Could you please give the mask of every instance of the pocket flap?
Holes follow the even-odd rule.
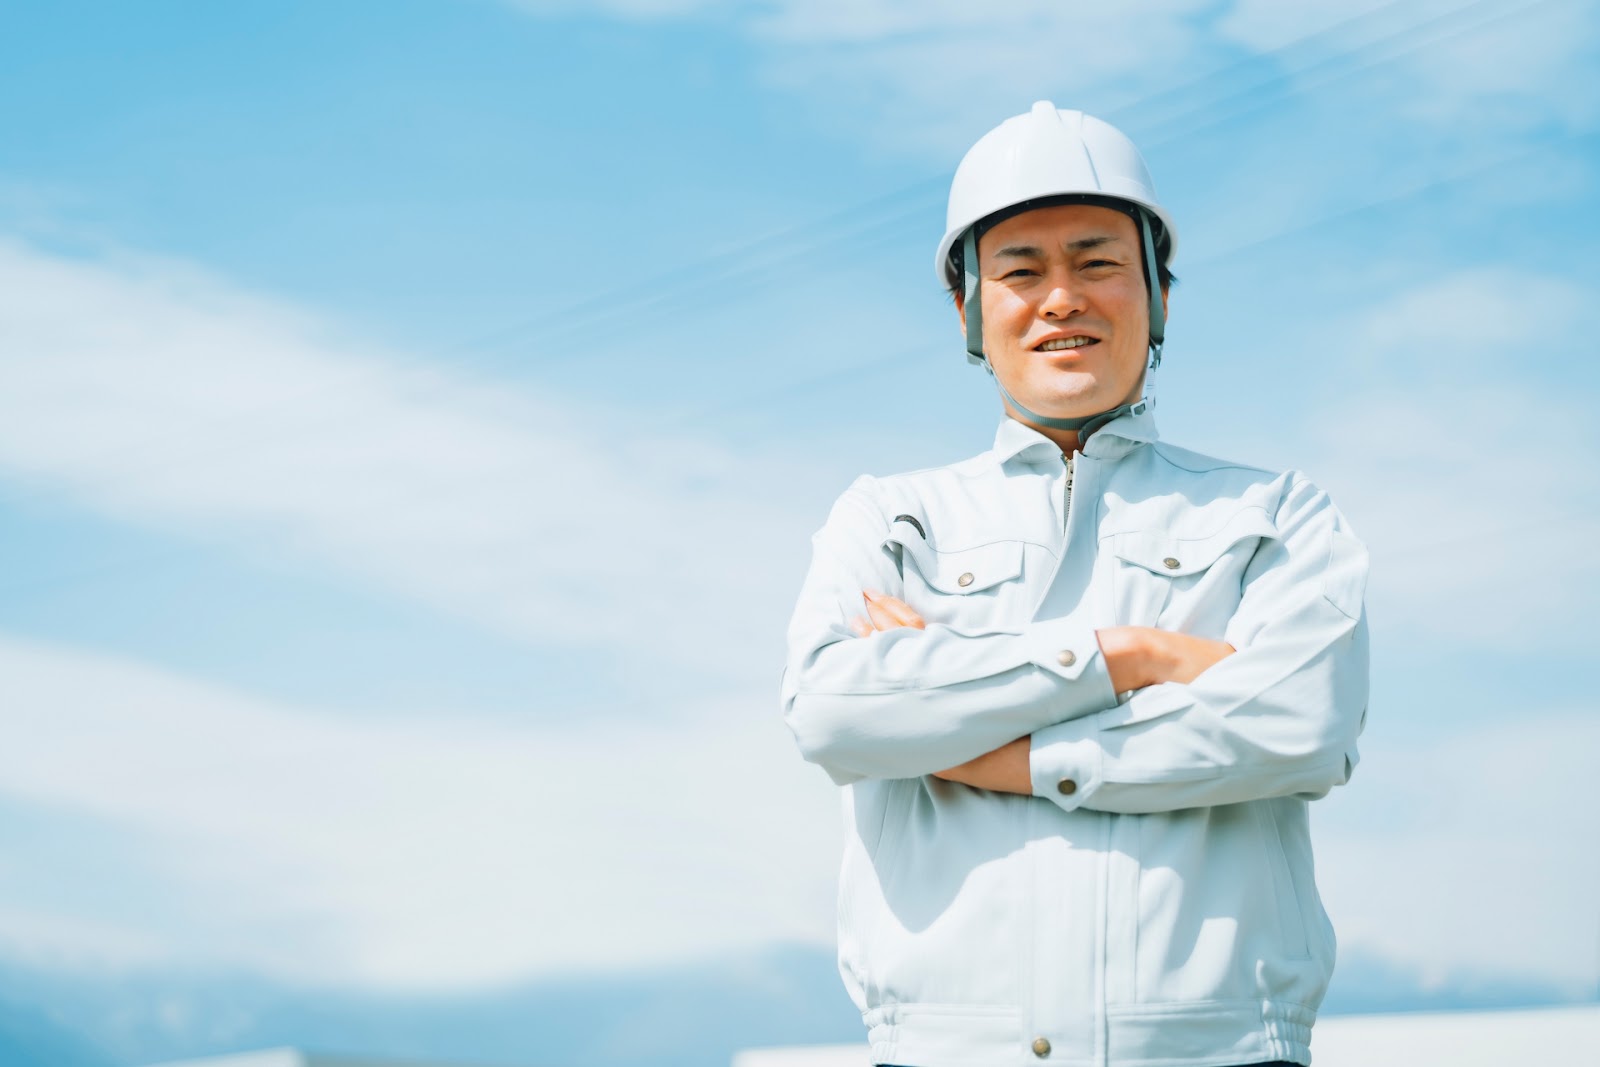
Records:
[[[955,595],[965,595],[978,592],[1019,576],[1023,562],[1023,544],[1019,541],[998,541],[966,549],[941,551],[932,547],[906,525],[896,521],[884,546],[899,546],[926,583],[939,592]]]
[[[1111,535],[1113,553],[1125,562],[1168,577],[1181,577],[1203,572],[1235,545],[1247,539],[1276,536],[1276,530],[1263,511],[1253,508],[1234,517],[1219,530],[1202,536],[1177,536],[1170,532],[1157,530],[1129,531]]]

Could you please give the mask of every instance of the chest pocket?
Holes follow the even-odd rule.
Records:
[[[1185,536],[1162,530],[1128,531],[1109,535],[1109,548],[1116,561],[1113,585],[1117,619],[1123,625],[1156,626],[1219,639],[1240,601],[1244,571],[1264,539],[1276,538],[1276,530],[1264,512],[1253,507],[1234,516],[1219,529],[1204,534]]]
[[[924,538],[909,519],[897,519],[884,543],[884,548],[899,555],[904,583],[904,598],[927,622],[961,626],[996,622],[1011,608],[1023,572],[1024,543],[1002,540],[963,548],[941,549]]]

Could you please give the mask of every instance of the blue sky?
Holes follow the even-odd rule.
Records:
[[[1591,692],[1600,507],[1599,381],[1584,313],[1596,300],[1600,15],[1576,1],[1019,3],[993,12],[965,2],[436,2],[41,5],[10,11],[0,45],[0,703],[0,958],[90,975],[222,968],[350,989],[463,990],[600,967],[637,968],[784,942],[828,942],[838,830],[834,789],[795,755],[776,710],[782,630],[814,527],[851,477],[952,460],[987,447],[999,404],[963,351],[931,266],[949,173],[976,135],[1042,97],[1109,117],[1140,142],[1182,235],[1159,414],[1165,436],[1191,447],[1305,471],[1330,490],[1373,549],[1374,707],[1354,783],[1316,807],[1320,883],[1345,947],[1443,981],[1496,973],[1581,992],[1600,982],[1600,722]]]

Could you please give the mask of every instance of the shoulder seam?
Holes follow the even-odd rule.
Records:
[[[1220,470],[1236,470],[1249,471],[1276,477],[1286,472],[1273,470],[1259,466],[1227,460],[1217,459],[1215,465],[1203,467],[1191,467],[1179,462],[1171,454],[1171,450],[1182,446],[1170,446],[1165,442],[1154,442],[1155,450],[1164,462],[1178,469],[1197,474]],[[1192,453],[1198,456],[1203,453]],[[1188,452],[1193,450],[1181,449]]]

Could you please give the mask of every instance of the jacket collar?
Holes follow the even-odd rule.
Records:
[[[1125,414],[1113,420],[1093,433],[1083,448],[1084,454],[1097,459],[1114,459],[1125,455],[1141,445],[1157,441],[1159,437],[1151,408],[1147,405],[1140,415]],[[1002,418],[996,434],[993,450],[994,457],[1002,464],[1016,458],[1036,462],[1061,455],[1059,447],[1047,437],[1030,427],[1007,416]]]

